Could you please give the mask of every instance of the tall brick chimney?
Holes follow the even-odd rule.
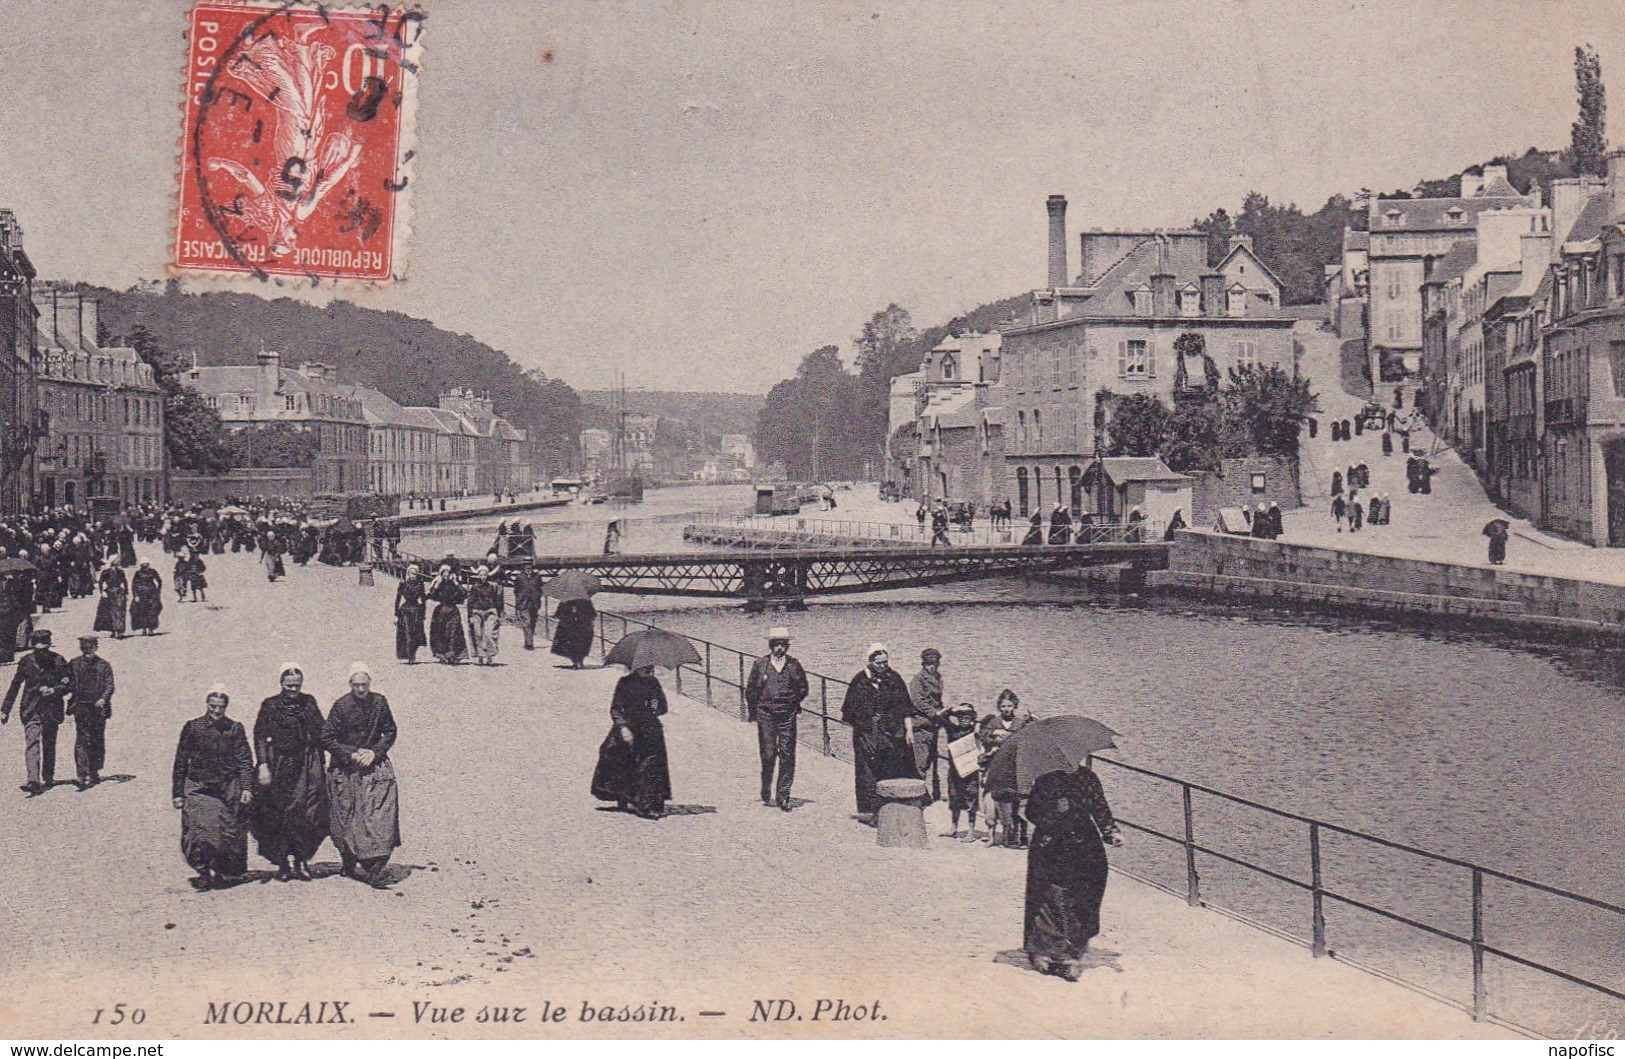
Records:
[[[1046,207],[1049,221],[1048,230],[1048,286],[1053,289],[1068,286],[1065,217],[1066,219],[1067,199],[1061,195],[1052,195],[1047,198]]]

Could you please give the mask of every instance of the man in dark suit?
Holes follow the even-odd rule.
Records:
[[[74,753],[79,790],[83,791],[101,782],[100,771],[105,761],[105,727],[111,713],[111,701],[115,687],[114,673],[110,663],[98,655],[98,637],[81,635],[79,642],[82,654],[69,663],[72,680],[72,699],[66,711],[74,717],[76,729]]]
[[[530,558],[515,572],[512,583],[515,612],[523,634],[525,650],[534,649],[534,634],[541,606],[543,579],[534,566],[534,559]]]
[[[64,717],[65,699],[72,686],[72,675],[67,661],[51,649],[52,636],[49,630],[37,630],[29,637],[33,650],[18,661],[14,678],[0,708],[0,725],[8,723],[13,706],[21,696],[19,712],[26,734],[25,757],[28,781],[21,789],[34,797],[53,785],[57,731]]]
[[[756,660],[747,679],[745,691],[748,715],[758,726],[761,769],[761,800],[763,805],[776,805],[784,812],[792,810],[790,797],[795,771],[798,718],[801,704],[809,693],[809,682],[802,665],[788,654],[790,639],[788,628],[776,627],[769,631],[769,654]]]

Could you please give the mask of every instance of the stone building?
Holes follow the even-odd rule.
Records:
[[[33,302],[33,284],[36,272],[24,248],[24,233],[12,210],[0,208],[0,514],[12,514],[27,510],[35,499],[34,454],[45,428],[37,413],[34,365],[37,340],[36,311]]]
[[[368,428],[368,488],[375,493],[428,496],[438,493],[438,477],[436,471],[437,436],[442,429],[438,420],[425,409],[402,406],[382,393],[367,387],[356,387]]]
[[[475,429],[475,478],[473,491],[477,493],[529,489],[532,484],[529,449],[526,433],[495,414],[490,397],[477,395],[469,389],[448,391],[439,397],[439,409],[456,413]]]
[[[1482,176],[1470,171],[1461,177],[1461,196],[1447,198],[1373,199],[1368,206],[1368,318],[1370,377],[1375,385],[1414,378],[1421,370],[1423,327],[1421,289],[1434,261],[1446,255],[1457,242],[1476,239],[1477,218],[1483,211],[1527,206],[1540,207],[1539,192],[1523,197],[1508,183],[1505,165],[1484,166]]]
[[[907,495],[919,500],[973,501],[981,511],[1005,496],[1004,483],[1003,389],[1000,384],[1002,336],[975,332],[943,339],[923,360],[915,393],[916,444]]]
[[[1582,187],[1587,194],[1572,226],[1562,235],[1551,271],[1549,315],[1538,354],[1541,445],[1541,522],[1546,526],[1596,545],[1625,546],[1625,227],[1625,149],[1609,155],[1607,182]],[[1554,188],[1554,210],[1559,202]]]
[[[1293,372],[1295,314],[1281,309],[1281,287],[1243,239],[1232,244],[1223,261],[1232,268],[1231,275],[1208,266],[1207,235],[1198,231],[1085,231],[1081,236],[1082,267],[1077,277],[1068,282],[1064,198],[1052,195],[1047,204],[1050,223],[1050,286],[1034,292],[1026,315],[1002,331],[1003,434],[1006,451],[1003,495],[1013,498],[1017,512],[1045,511],[1058,501],[1078,512],[1093,507],[1082,484],[1085,470],[1097,456],[1097,433],[1114,398],[1139,392],[1170,399],[1178,369],[1173,343],[1184,333],[1199,335],[1222,376],[1234,365],[1275,366]]]
[[[97,346],[98,303],[76,291],[47,287],[34,291],[39,335],[35,366],[38,405],[47,431],[35,453],[37,497],[44,507],[115,508],[167,500],[164,440],[164,396],[147,364],[130,348]]]
[[[312,488],[319,493],[365,492],[369,490],[368,425],[356,387],[338,382],[336,367],[318,362],[307,362],[297,371],[283,367],[278,352],[261,352],[254,366],[194,367],[186,376],[186,384],[201,394],[229,429],[283,425],[313,435],[317,449],[312,468]]]

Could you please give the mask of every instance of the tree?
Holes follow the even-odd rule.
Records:
[[[171,469],[204,474],[221,474],[233,468],[232,450],[218,415],[195,391],[181,389],[166,396],[164,434]]]
[[[908,311],[893,303],[873,315],[853,341],[857,371],[857,391],[855,405],[850,408],[851,417],[849,427],[860,451],[877,460],[882,451],[888,425],[891,380],[896,376],[918,370],[924,355],[917,345],[919,334],[914,328]]]
[[[823,346],[803,357],[795,377],[774,385],[757,421],[756,444],[762,462],[783,462],[789,477],[803,480],[855,478],[862,472],[865,460],[874,456],[867,439],[855,430],[850,411],[858,404],[858,379],[844,369],[836,346]],[[878,420],[882,439],[887,426],[884,415]]]
[[[1228,456],[1265,455],[1295,456],[1298,451],[1298,437],[1303,419],[1318,409],[1318,398],[1310,391],[1308,379],[1293,377],[1277,365],[1264,367],[1234,366],[1230,369],[1229,383],[1221,398],[1226,432],[1224,454]]]
[[[318,447],[314,434],[286,425],[281,424],[251,427],[226,435],[234,466],[260,468],[310,468],[314,463]]]
[[[1145,457],[1160,455],[1170,419],[1169,409],[1158,397],[1149,394],[1137,393],[1119,398],[1111,412],[1106,428],[1106,450],[1109,455]]]
[[[117,342],[133,349],[141,360],[152,368],[155,382],[164,395],[164,439],[171,469],[204,474],[220,474],[231,470],[235,464],[234,448],[217,412],[199,395],[182,384],[183,374],[189,366],[181,356],[166,348],[147,327],[136,323]]]
[[[1180,473],[1218,470],[1222,454],[1222,417],[1219,404],[1215,401],[1187,401],[1178,403],[1168,417],[1158,453],[1170,469]]]
[[[1575,47],[1574,67],[1579,114],[1571,127],[1570,160],[1574,174],[1606,176],[1606,98],[1599,57],[1594,46]]]

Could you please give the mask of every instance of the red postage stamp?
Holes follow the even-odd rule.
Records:
[[[173,269],[180,271],[386,282],[403,275],[416,90],[425,18],[419,9],[377,5],[368,9],[335,9],[304,2],[261,3],[202,0],[192,10],[188,48],[187,85]]]

